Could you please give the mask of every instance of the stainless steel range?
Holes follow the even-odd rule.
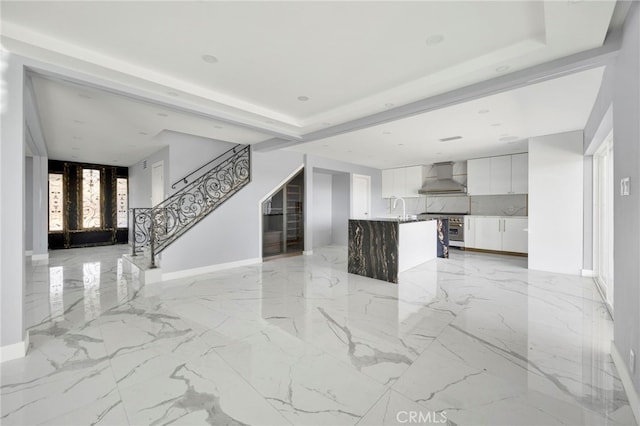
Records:
[[[439,217],[448,219],[449,227],[449,246],[464,248],[464,217],[467,213],[451,213],[445,212],[431,213],[427,212],[419,214],[419,218],[434,219]]]

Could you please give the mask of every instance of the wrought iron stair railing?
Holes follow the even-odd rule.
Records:
[[[251,154],[249,145],[237,145],[210,162],[192,172],[189,177],[208,165],[212,164],[208,170],[162,202],[151,208],[131,208],[132,217],[130,230],[133,256],[148,250],[150,256],[152,269],[156,266],[155,257],[186,232],[230,198],[251,181]]]

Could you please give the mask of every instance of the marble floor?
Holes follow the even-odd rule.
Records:
[[[144,287],[120,258],[126,246],[51,251],[49,265],[30,265],[26,299],[26,318],[30,331],[30,349],[26,358],[1,364],[1,425],[157,425],[174,424],[355,425],[430,424],[472,425],[635,425],[630,406],[607,349],[613,333],[611,321],[590,279],[526,270],[526,259],[452,251],[450,260],[437,259],[401,274],[399,286],[346,273],[346,247],[318,248],[312,256],[299,256]]]

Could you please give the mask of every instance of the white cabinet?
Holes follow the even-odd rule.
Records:
[[[475,216],[469,215],[465,217],[465,247],[496,251],[501,251],[519,253],[528,253],[528,218],[524,217]]]
[[[480,158],[482,159],[467,160],[467,172],[468,176],[467,189],[469,195],[474,195],[487,194],[491,193],[491,158]]]
[[[464,217],[464,239],[465,247],[476,248],[475,231],[475,217],[468,215]]]
[[[528,192],[528,153],[510,155],[468,160],[467,164],[468,180],[468,191],[469,195],[523,194]]]
[[[420,196],[419,191],[423,183],[425,175],[425,166],[414,166],[405,168],[387,169],[382,171],[382,198],[403,197],[416,197]]]
[[[528,253],[528,218],[523,218],[510,217],[508,218],[502,218],[502,250],[504,251],[520,253]]]
[[[481,248],[487,250],[494,250],[498,251],[502,250],[502,236],[501,231],[502,219],[498,217],[477,217],[475,220],[475,243],[477,248]]]
[[[511,156],[511,192],[517,194],[524,194],[528,193],[528,153],[523,153],[521,154],[516,154]]]

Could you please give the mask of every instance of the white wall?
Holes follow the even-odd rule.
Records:
[[[348,245],[348,224],[351,214],[351,176],[347,173],[341,173],[332,175],[332,243],[339,245]]]
[[[583,132],[576,131],[533,138],[529,139],[529,268],[538,270],[579,275],[583,266]]]
[[[622,46],[615,67],[615,78],[613,82],[614,189],[614,342],[631,375],[629,363],[629,352],[632,348],[636,354],[636,365],[632,378],[637,394],[640,394],[640,216],[640,4],[634,2],[624,25]],[[630,195],[620,196],[619,183],[623,177],[630,177]],[[636,414],[639,422],[640,417]]]
[[[25,251],[24,230],[25,218],[25,153],[23,101],[24,73],[23,59],[2,50],[2,62],[4,66],[1,120],[0,167],[0,318],[0,345],[4,357],[9,352],[16,356],[24,355],[25,330],[24,325]]]
[[[332,244],[332,175],[328,173],[317,172],[313,172],[312,200],[315,207],[311,213],[312,217],[308,218],[312,223],[312,239],[314,248]]]

